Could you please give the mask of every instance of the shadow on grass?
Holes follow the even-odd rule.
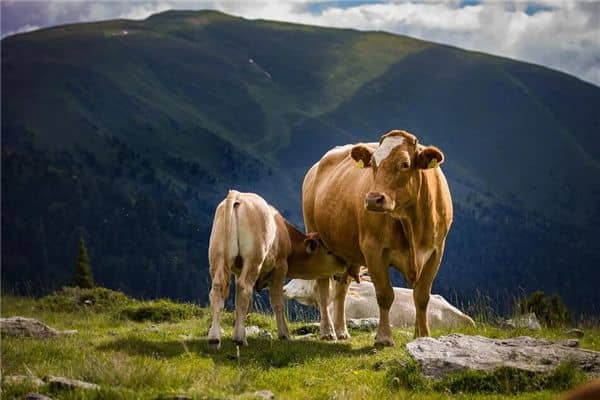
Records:
[[[96,347],[101,351],[113,351],[124,352],[132,356],[146,356],[162,358],[176,357],[185,353],[190,353],[212,358],[215,363],[233,365],[240,364],[245,365],[249,363],[254,364],[262,368],[277,368],[298,365],[315,358],[354,356],[368,353],[372,350],[371,346],[353,349],[349,343],[337,342],[328,342],[312,340],[293,340],[285,341],[256,338],[248,338],[249,346],[239,348],[239,360],[236,347],[231,339],[226,338],[222,341],[221,350],[212,350],[205,338],[188,341],[156,341],[139,338],[124,338]]]

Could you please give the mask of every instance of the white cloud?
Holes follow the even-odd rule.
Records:
[[[252,19],[259,18],[335,27],[352,28],[362,30],[382,30],[540,64],[572,74],[600,86],[600,2],[584,2],[572,0],[538,0],[533,3],[518,1],[503,2],[485,1],[478,4],[460,7],[460,1],[438,2],[405,2],[391,1],[380,3],[330,3],[319,4],[318,11],[314,11],[314,2],[262,0],[258,1],[173,1],[158,1],[96,2],[48,2],[45,9],[37,10],[38,14],[45,14],[47,20],[44,25],[38,18],[34,22],[23,20],[25,24],[45,26],[59,23],[117,18],[141,19],[155,13],[169,9],[195,9],[210,8]],[[533,4],[536,12],[526,12]]]

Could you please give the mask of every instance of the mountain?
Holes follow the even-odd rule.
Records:
[[[85,237],[95,278],[99,283],[141,297],[170,297],[207,302],[207,243],[214,209],[230,188],[258,192],[296,224],[301,225],[300,186],[306,170],[334,145],[375,140],[390,129],[407,129],[418,136],[421,143],[434,144],[445,152],[444,170],[451,186],[456,215],[434,290],[460,302],[472,302],[487,294],[499,309],[506,308],[515,297],[537,289],[559,294],[578,312],[597,312],[600,296],[592,283],[599,280],[600,249],[595,239],[600,230],[600,88],[573,77],[535,65],[380,32],[363,32],[239,18],[212,11],[167,11],[140,21],[121,20],[61,26],[8,37],[2,40],[2,288],[36,294],[66,283],[74,270],[79,236]]]

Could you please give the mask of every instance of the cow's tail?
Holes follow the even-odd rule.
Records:
[[[223,298],[227,298],[229,291],[229,286],[232,270],[239,257],[239,239],[237,209],[240,203],[240,193],[234,190],[230,190],[226,198],[220,205],[217,210],[217,214],[215,218],[215,224],[219,225],[218,242],[213,244],[219,248],[218,255],[213,262],[216,264],[213,273],[213,280],[220,283]]]

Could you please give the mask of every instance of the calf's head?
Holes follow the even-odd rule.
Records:
[[[444,155],[439,149],[433,146],[424,146],[419,144],[415,136],[405,131],[393,130],[381,137],[379,147],[374,151],[363,144],[354,146],[351,151],[351,157],[361,166],[370,168],[374,175],[374,187],[365,196],[365,208],[370,211],[379,212],[390,212],[394,214],[400,214],[402,209],[415,200],[421,181],[421,170],[438,167],[444,160]]]

